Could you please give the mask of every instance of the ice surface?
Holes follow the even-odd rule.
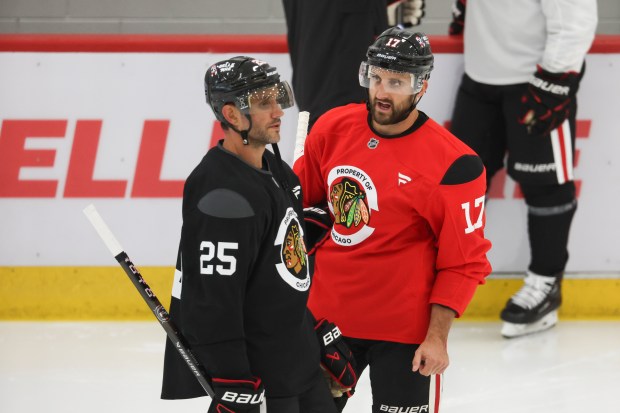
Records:
[[[202,398],[184,401],[164,401],[159,399],[165,334],[159,325],[153,322],[0,322],[0,412],[7,413],[62,412],[67,413],[134,413],[207,412],[208,398]],[[441,413],[460,413],[582,413],[586,411],[601,413],[617,413],[620,400],[617,389],[620,384],[620,322],[560,321],[557,327],[539,334],[508,340],[500,336],[500,323],[456,322],[450,336],[449,347],[451,365],[445,375]],[[364,373],[355,396],[351,400],[344,413],[371,413],[371,398],[368,376]]]

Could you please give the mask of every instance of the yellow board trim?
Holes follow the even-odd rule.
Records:
[[[0,267],[0,320],[154,320],[154,316],[140,295],[120,266],[112,267]],[[566,278],[563,282],[563,303],[560,312],[561,319],[584,320],[620,320],[620,278],[588,278]],[[473,321],[498,321],[499,313],[510,296],[522,286],[522,280],[517,278],[489,278],[485,285],[480,286],[462,319]],[[169,308],[174,267],[144,267],[139,270],[163,306]]]
[[[136,288],[120,266],[114,267],[0,267],[0,320],[154,320],[154,316]],[[173,267],[147,267],[138,269],[163,306],[169,308],[171,289],[174,271]]]
[[[589,278],[565,278],[562,282],[562,305],[559,312],[559,318],[569,320],[615,320],[620,319],[620,278]],[[463,320],[478,321],[499,321],[499,314],[508,300],[523,284],[522,278],[491,278],[483,285],[478,287],[474,296],[463,316]]]

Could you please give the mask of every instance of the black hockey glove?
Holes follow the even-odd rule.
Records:
[[[464,30],[465,16],[466,6],[467,0],[454,0],[452,8],[452,21],[449,26],[449,35],[454,36],[462,34]]]
[[[425,14],[424,7],[425,9],[425,0],[398,0],[393,2],[388,1],[387,11],[388,17],[388,24],[391,26],[400,26],[404,28],[408,28],[419,25]]]
[[[320,342],[321,352],[321,365],[342,388],[349,389],[354,388],[357,382],[357,376],[354,368],[355,362],[351,351],[343,339],[340,331],[337,326],[325,319],[320,319],[314,327]]]
[[[213,378],[212,383],[215,394],[209,408],[208,413],[236,413],[240,412],[247,413],[260,413],[260,407],[264,400],[264,389],[260,379],[255,377],[250,379],[240,380]]]
[[[560,126],[569,117],[571,102],[575,97],[583,72],[553,73],[547,71],[538,66],[537,71],[530,80],[527,90],[521,98],[523,112],[519,115],[518,122],[526,126],[530,134],[546,135]]]
[[[326,207],[322,208],[318,207],[309,207],[304,209],[304,218],[306,230],[306,247],[308,255],[313,255],[316,251],[316,250],[328,237],[332,228],[333,222],[329,213]]]

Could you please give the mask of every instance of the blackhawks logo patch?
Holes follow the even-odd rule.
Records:
[[[279,248],[280,254],[280,261],[276,265],[277,272],[284,281],[292,287],[299,291],[306,291],[310,286],[310,278],[307,266],[308,260],[305,245],[303,239],[303,231],[297,215],[293,209],[289,207],[284,218],[280,224],[274,245]]]
[[[368,224],[370,219],[368,208],[365,200],[366,196],[357,183],[348,178],[344,178],[339,182],[333,185],[330,192],[330,201],[333,207],[333,211],[335,218],[335,222],[348,228],[354,227],[358,227],[361,223]]]
[[[333,241],[340,245],[349,246],[358,244],[370,236],[375,229],[371,226],[372,212],[378,210],[376,189],[370,177],[362,170],[353,166],[339,166],[332,169],[328,175],[329,195],[328,205],[335,218],[334,225],[331,234]]]

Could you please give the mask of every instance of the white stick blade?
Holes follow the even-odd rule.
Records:
[[[115,257],[123,251],[122,247],[92,203],[85,208],[84,207],[83,212],[89,220],[103,241],[114,257]]]
[[[307,135],[307,131],[309,122],[309,112],[307,111],[301,111],[298,115],[297,133],[296,137],[303,137],[303,136]]]
[[[304,147],[307,134],[308,130],[309,118],[309,112],[305,111],[300,111],[298,117],[298,122],[297,126],[295,146],[294,150],[293,163],[295,163],[304,153]]]

